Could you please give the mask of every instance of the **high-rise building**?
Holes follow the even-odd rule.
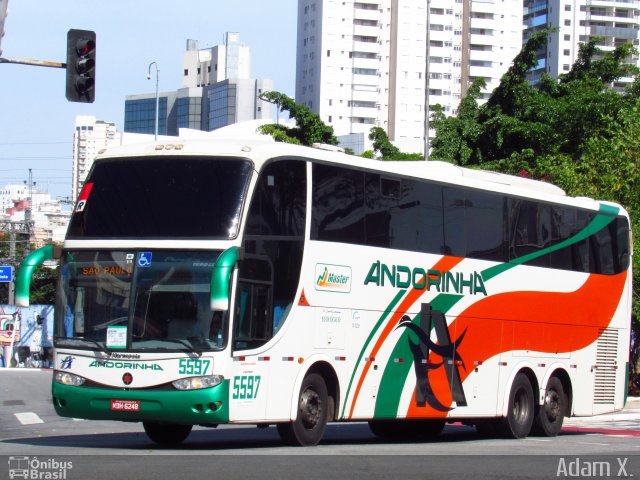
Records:
[[[182,87],[174,92],[158,92],[158,135],[178,135],[180,127],[209,131],[234,123],[250,120],[272,118],[272,105],[257,98],[259,94],[265,91],[273,90],[273,80],[251,78],[250,69],[251,60],[249,47],[241,44],[238,33],[226,32],[224,44],[205,49],[199,49],[196,40],[188,40],[183,59],[183,78]],[[124,132],[153,134],[155,130],[156,93],[130,95],[126,97]]]
[[[392,142],[404,152],[425,152],[426,113],[439,103],[447,114],[456,114],[461,98],[475,78],[485,78],[487,96],[497,85],[521,47],[522,23],[522,1],[515,0],[298,0],[298,19],[296,79],[296,101],[304,104],[320,115],[323,121],[333,126],[337,136],[366,137],[373,126],[383,127]]]
[[[120,144],[120,138],[115,123],[98,120],[93,116],[76,116],[73,151],[72,186],[72,200],[76,199],[85,180],[95,157],[101,149]]]
[[[594,37],[600,37],[599,48],[605,52],[614,50],[618,46],[626,43],[638,46],[640,29],[640,0],[524,0],[524,25],[523,44],[535,32],[545,27],[550,27],[554,29],[549,36],[547,46],[538,53],[538,66],[530,74],[530,80],[535,84],[543,72],[554,78],[569,71],[579,55],[579,44],[590,41]],[[611,85],[617,89],[623,89],[631,80],[623,78]],[[637,57],[627,59],[627,61],[639,65]]]
[[[118,132],[115,123],[96,119],[94,116],[76,116],[73,149],[72,190],[72,197],[68,200],[73,203],[79,194],[96,156],[103,149],[124,144],[148,141],[149,135]]]

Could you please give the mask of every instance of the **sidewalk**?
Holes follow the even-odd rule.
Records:
[[[638,428],[640,428],[640,397],[629,397],[627,400],[627,404],[623,410],[617,412],[591,416],[592,417],[575,417],[565,418],[564,425],[567,426],[574,426],[578,425],[585,426],[591,424],[596,424],[612,422],[639,422]]]
[[[628,397],[626,407],[625,405],[625,410],[630,409],[634,409],[639,410],[640,408],[640,397]]]

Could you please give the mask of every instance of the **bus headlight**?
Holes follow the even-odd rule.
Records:
[[[56,371],[54,377],[55,381],[64,385],[76,386],[80,386],[85,383],[85,378],[66,372],[62,372]]]
[[[224,379],[224,377],[220,375],[212,375],[210,376],[202,376],[185,378],[177,380],[172,382],[172,384],[176,389],[181,390],[188,390],[203,389],[213,387],[219,385]]]

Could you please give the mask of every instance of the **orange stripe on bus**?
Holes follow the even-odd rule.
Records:
[[[386,339],[396,326],[400,319],[405,315],[408,310],[426,290],[413,288],[402,301],[395,312],[390,319],[380,335],[369,356],[375,357]],[[432,267],[434,270],[445,271],[449,271],[464,259],[457,257],[443,257]],[[356,402],[362,385],[370,367],[371,363],[365,363],[363,371],[360,376],[355,390],[348,417],[350,419],[352,418]]]
[[[611,276],[592,274],[582,286],[575,291],[567,293],[553,292],[508,292],[487,297],[470,306],[448,327],[453,339],[466,330],[465,338],[458,348],[459,355],[465,362],[472,358],[482,362],[503,352],[518,350],[530,350],[553,354],[581,350],[596,341],[601,330],[608,327],[618,307],[627,278],[627,271]],[[444,368],[429,371],[429,379],[436,396],[443,405],[451,405],[452,401]],[[446,416],[446,412],[438,412],[429,408],[415,406],[415,395],[406,415],[411,418],[429,416],[439,417]],[[465,368],[458,369],[463,382],[474,369],[472,365],[465,364]],[[504,319],[494,319],[497,311]],[[432,353],[432,363],[440,359]]]

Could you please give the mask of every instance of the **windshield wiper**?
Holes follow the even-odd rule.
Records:
[[[54,337],[54,341],[64,341],[68,343],[73,343],[78,345],[76,346],[82,346],[82,343],[88,343],[93,345],[97,347],[101,351],[109,355],[111,352],[105,345],[105,344],[97,341],[81,338],[59,337]]]
[[[192,343],[180,338],[162,338],[157,340],[162,341],[176,342],[186,347],[191,351],[192,351],[198,355],[198,357],[202,356],[203,351],[195,348]]]

